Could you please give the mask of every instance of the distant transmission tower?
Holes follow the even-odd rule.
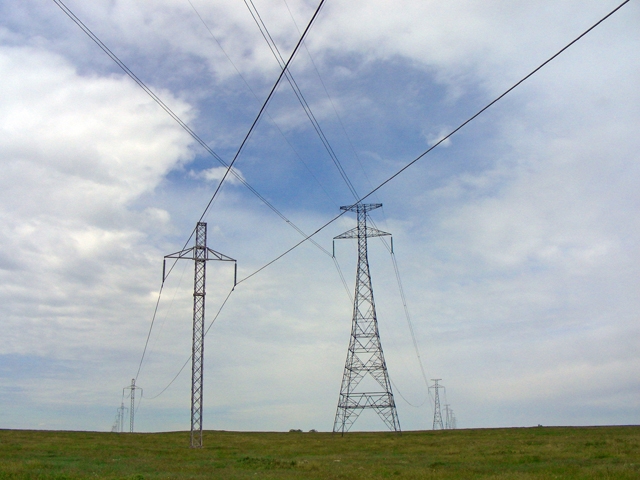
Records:
[[[135,384],[135,378],[131,380],[131,385],[123,388],[123,394],[126,389],[130,390],[130,433],[134,433],[134,427],[135,405],[135,390],[144,390]],[[122,423],[123,421],[123,416],[121,422],[121,432],[123,427]],[[123,410],[122,411],[122,415],[124,415]],[[122,408],[124,408],[122,404]]]
[[[435,389],[435,399],[433,427],[433,430],[444,429],[444,427],[441,412],[439,396],[439,388],[445,388],[437,383],[442,379],[432,379],[435,383],[433,386],[429,387]]]
[[[119,433],[123,433],[124,429],[124,418],[125,412],[127,409],[124,405],[123,401],[122,400],[121,405],[118,409],[117,418],[117,426],[118,424],[117,431]]]
[[[202,424],[203,390],[204,337],[205,329],[206,262],[212,260],[236,262],[237,261],[207,247],[207,224],[203,222],[198,222],[196,227],[195,246],[166,256],[165,259],[188,259],[194,260],[193,327],[192,356],[191,420],[191,432],[190,447],[195,448],[202,448]],[[163,281],[165,275],[163,271]]]
[[[355,212],[357,216],[357,227],[338,236],[333,239],[358,239],[358,259],[351,335],[334,424],[333,432],[339,432],[343,434],[349,430],[364,409],[374,409],[391,431],[401,431],[390,382],[380,340],[367,253],[367,238],[390,235],[390,234],[367,226],[367,212],[379,208],[382,204],[358,204],[350,206],[341,206],[342,210]],[[368,372],[377,384],[370,392],[357,388]]]
[[[444,429],[451,429],[451,417],[452,411],[450,408],[450,404],[444,404],[445,412]]]

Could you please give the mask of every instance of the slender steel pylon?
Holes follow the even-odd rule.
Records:
[[[135,394],[136,390],[144,390],[135,384],[135,378],[133,378],[129,386],[123,388],[123,395],[125,390],[129,389],[130,391],[130,430],[129,428],[130,434],[134,432],[135,403]],[[122,411],[122,415],[124,416],[124,411]],[[122,425],[121,430],[122,432]]]
[[[443,421],[441,413],[440,401],[439,396],[439,389],[445,387],[437,383],[442,379],[431,379],[435,382],[433,386],[429,387],[435,389],[434,410],[433,430],[444,429]]]
[[[165,256],[165,265],[167,259],[190,259],[194,260],[193,327],[192,354],[192,378],[191,401],[191,436],[190,445],[193,449],[202,447],[202,419],[203,397],[203,378],[205,319],[206,271],[206,262],[212,260],[237,262],[233,259],[207,247],[207,224],[203,222],[197,222],[195,246],[169,255]],[[163,267],[163,281],[165,275]]]
[[[357,227],[338,236],[333,239],[358,239],[358,259],[351,335],[334,423],[333,432],[339,432],[343,434],[349,430],[364,409],[374,409],[391,431],[401,431],[391,386],[380,340],[367,252],[367,241],[369,237],[385,236],[391,234],[367,226],[367,212],[382,206],[382,204],[359,204],[341,207],[342,210],[355,212],[357,216]],[[358,389],[360,384],[367,374],[371,375],[377,384],[372,390]]]

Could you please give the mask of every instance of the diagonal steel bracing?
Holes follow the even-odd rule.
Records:
[[[334,239],[358,239],[358,261],[351,335],[341,387],[339,400],[334,423],[333,432],[345,433],[350,429],[364,409],[372,409],[378,414],[390,430],[401,431],[390,382],[380,340],[367,253],[367,241],[369,237],[385,236],[391,234],[366,226],[367,212],[382,206],[381,204],[359,204],[341,207],[341,209],[355,212],[357,216],[357,227],[339,235]],[[373,378],[379,387],[371,391],[364,391],[358,388],[367,374]]]
[[[204,338],[205,332],[205,306],[206,284],[206,262],[211,260],[236,262],[237,261],[207,247],[207,224],[199,221],[196,228],[196,236],[195,246],[166,256],[165,259],[194,259],[193,327],[192,356],[191,421],[191,436],[190,445],[193,449],[202,447],[202,425],[203,391]]]

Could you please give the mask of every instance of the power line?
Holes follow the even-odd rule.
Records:
[[[298,51],[302,41],[316,18],[325,0],[321,1],[308,25],[273,87],[240,147],[236,153],[232,162],[228,164],[174,112],[123,62],[95,35],[91,29],[87,26],[60,0],[52,0],[56,5],[95,43],[176,122],[198,143],[223,166],[228,169],[205,208],[199,220],[203,219],[228,175],[232,175],[247,188],[277,215],[304,237],[307,235],[302,231],[254,188],[239,174],[232,167],[260,118],[288,67]],[[195,228],[185,243],[183,249],[192,238]]]
[[[259,100],[256,94],[220,42],[211,29],[207,24],[202,16],[190,0],[188,0],[191,7],[205,28],[216,43],[254,98]],[[333,202],[336,207],[338,207],[338,205],[329,194],[325,187],[316,176],[300,154],[286,136],[278,124],[267,110],[266,114],[271,122],[275,127],[296,157],[300,160],[308,172],[324,192],[328,199]],[[302,34],[298,28],[299,35]],[[305,50],[307,50],[305,43]]]
[[[585,36],[629,2],[629,0],[626,0],[619,5],[549,58],[477,112],[410,162],[357,201],[356,204],[363,201],[417,162],[441,144],[474,120],[535,74],[544,67]],[[249,275],[238,281],[239,284],[249,279],[279,260],[314,236],[342,216],[345,212],[343,211],[337,215],[297,243]],[[424,371],[421,361],[420,363],[422,376],[424,376]],[[60,0],[53,0],[57,3]],[[415,343],[415,337],[413,339]]]
[[[230,173],[234,176],[275,213],[304,237],[308,239],[305,233],[295,225],[242,178],[243,177],[233,170],[233,166],[239,156],[260,119],[290,64],[295,57],[304,39],[315,20],[325,0],[321,0],[312,17],[287,61],[282,66],[282,70],[239,147],[231,162],[227,165],[218,154],[214,151],[137,76],[111,50],[60,0],[53,0],[56,5],[95,43],[133,80],[168,114],[195,140],[211,155],[227,169],[201,215],[199,221],[203,219]],[[163,274],[163,280],[159,292],[142,356],[140,361],[136,378],[140,372],[157,313],[162,292],[165,277]],[[195,231],[194,228],[182,249],[184,249],[192,238]],[[326,254],[331,255],[316,242],[312,242]],[[174,268],[172,264],[168,273]]]
[[[287,71],[285,76],[295,95],[312,125],[323,145],[354,198],[358,199],[358,194],[349,178],[331,144],[325,134],[300,88],[290,71]],[[251,14],[262,35],[279,65],[283,66],[284,60],[276,44],[252,0],[243,0]]]
[[[357,161],[362,171],[367,182],[372,189],[373,187],[360,158],[357,152],[341,118],[336,107],[316,64],[305,42],[304,47],[311,63],[317,75],[321,85],[330,103],[342,130]],[[286,0],[283,0],[289,14],[300,35],[300,31],[296,21]]]
[[[152,397],[146,397],[149,401],[159,397],[161,395],[172,385],[182,372],[193,356],[190,355],[182,366],[178,372],[168,384],[168,385],[161,390],[158,394]],[[225,299],[222,303],[213,319],[212,319],[204,333],[205,338],[211,328],[213,324],[217,319],[225,306],[231,295],[234,291],[235,287],[230,290]]]
[[[356,204],[362,202],[416,163],[436,148],[470,123],[502,99],[573,45],[597,27],[631,0],[626,0],[619,5],[570,42],[509,88],[478,111],[450,132],[395,173],[389,177],[362,197],[356,201]],[[271,260],[246,277],[237,282],[240,283],[247,280],[279,260],[311,238],[342,216],[345,212],[342,212],[325,223],[305,238]]]
[[[294,77],[289,70],[285,75],[287,80],[300,104],[302,107],[333,162],[355,199],[359,198],[354,187],[324,132],[321,127]],[[284,60],[276,43],[269,31],[254,3],[253,0],[243,0],[268,46],[279,65],[283,68]],[[332,255],[333,262],[338,274],[350,300],[353,301],[342,270],[335,255]],[[324,188],[304,161],[292,147],[297,156],[303,163],[314,179],[318,182],[329,198],[333,201]],[[274,121],[274,123],[289,145],[291,146],[286,137]],[[320,245],[314,242],[323,252],[327,253]],[[328,97],[329,96],[324,83],[322,83]],[[305,44],[305,49],[311,59],[310,54]],[[300,32],[294,19],[294,23],[300,35]],[[321,82],[322,80],[316,67],[316,70]],[[291,15],[288,5],[285,4]],[[315,63],[312,62],[315,69]]]
[[[380,239],[390,253],[392,260],[406,319],[411,335],[415,352],[418,360],[423,380],[428,394],[422,402],[418,405],[414,405],[405,398],[394,383],[394,386],[405,402],[412,406],[417,407],[423,405],[430,396],[429,386],[414,332],[398,267],[393,248],[393,241],[390,247],[385,238],[381,235]],[[373,188],[364,168],[343,123],[317,67],[305,43],[304,47],[306,51],[330,103],[355,156],[358,161],[369,184]],[[352,302],[353,300],[341,271],[339,270],[340,275],[344,286]],[[296,28],[297,24],[287,3],[286,0],[283,0]],[[352,187],[351,182],[346,178],[348,185]],[[370,219],[375,228],[377,228],[373,219]],[[356,189],[351,189],[354,194]],[[334,254],[334,261],[337,262]],[[248,0],[253,4],[252,0]],[[336,267],[339,268],[336,262]]]
[[[97,37],[60,0],[53,0],[99,47],[167,113],[209,153],[227,168],[226,172],[204,210],[200,218],[202,221],[229,173],[237,178],[270,208],[291,226],[304,236],[302,240],[237,283],[242,283],[277,261],[308,240],[315,241],[311,238],[339,218],[344,212],[336,216],[308,236],[299,229],[254,189],[238,174],[232,168],[247,141],[258,122],[276,88],[283,76],[287,73],[288,67],[325,1],[321,1],[312,18],[282,71],[236,154],[232,162],[228,165],[156,95]],[[406,170],[487,110],[577,42],[624,6],[630,0],[625,0],[613,10],[520,80],[421,154],[357,201],[356,204],[363,201]],[[138,375],[142,364],[158,308],[163,285],[161,286],[155,308],[150,330],[146,340],[145,347],[138,370]],[[189,243],[192,233],[185,245]],[[342,173],[341,168],[336,165]]]
[[[307,33],[314,22],[325,0],[321,0],[315,12],[293,51],[288,61],[282,65],[282,70],[279,76],[251,126],[244,138],[231,163],[228,164],[214,151],[138,77],[111,50],[60,0],[53,0],[66,15],[80,27],[87,36],[95,43],[170,116],[197,142],[211,155],[223,165],[227,170],[211,198],[207,204],[199,220],[203,219],[229,173],[233,175],[258,198],[288,224],[304,237],[308,238],[305,233],[286,217],[274,206],[238,174],[232,167],[258,122],[283,76],[287,73],[289,65],[295,56]],[[194,229],[183,247],[184,249],[192,237],[195,230]],[[325,254],[330,255],[328,251],[324,250],[320,245],[313,243],[323,250]]]
[[[367,198],[392,180],[418,161],[423,157],[475,119],[532,76],[594,29],[630,1],[626,0],[618,6],[561,49],[508,89],[464,122],[457,127],[444,137],[439,140],[433,145],[393,175],[376,187],[360,200],[361,201]]]
[[[156,318],[163,289],[164,287],[164,280],[161,284],[154,310],[151,323],[143,351],[135,378],[137,379],[141,369],[148,345],[153,326]]]
[[[266,114],[269,118],[287,144],[295,155],[301,162],[312,177],[320,187],[330,201],[334,203],[338,208],[338,206],[324,186],[316,176],[297,150],[288,139],[278,124],[267,110]],[[188,0],[191,7],[199,19],[216,43],[227,59],[231,64],[251,94],[258,100],[257,96],[247,81],[233,61],[227,53],[221,43],[216,37],[211,29],[207,24],[202,16],[190,0]],[[353,301],[351,294],[348,287],[343,273],[337,258],[333,255],[331,255],[335,267],[348,296],[351,302]],[[278,57],[271,46],[261,29],[261,32],[272,52],[278,61]],[[312,241],[315,246],[320,249],[323,253],[328,254],[327,250],[314,241]],[[258,17],[262,20],[253,2],[252,3]],[[302,34],[294,20],[294,23],[299,34],[302,35]],[[310,54],[305,44],[303,44],[310,57]],[[251,14],[253,15],[251,8],[247,5]],[[265,29],[267,28],[263,21]],[[325,86],[325,92],[328,94]],[[285,1],[288,10],[289,8]],[[270,33],[268,38],[271,38]],[[254,15],[254,20],[256,20]],[[290,9],[289,12],[291,14]],[[260,28],[259,23],[258,26]],[[321,77],[320,80],[322,82]]]
[[[429,385],[415,334],[411,317],[408,307],[406,297],[401,279],[396,257],[393,248],[391,248],[390,253],[396,278],[405,315],[405,316],[412,340],[414,349],[419,365],[422,377],[426,387],[427,395],[420,405],[424,404],[429,396]]]

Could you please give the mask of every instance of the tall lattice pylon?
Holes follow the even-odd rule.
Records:
[[[190,447],[195,448],[202,448],[203,377],[205,318],[206,272],[206,261],[213,260],[237,262],[233,259],[207,247],[207,224],[203,222],[198,222],[196,227],[195,246],[166,256],[165,259],[190,259],[194,260],[193,327],[192,356],[191,420],[191,432]]]
[[[441,413],[440,401],[439,396],[439,389],[444,387],[438,383],[442,379],[431,379],[434,381],[434,385],[428,388],[432,388],[435,390],[434,401],[434,409],[433,430],[441,429],[440,430],[444,429],[443,421]]]
[[[333,432],[345,433],[350,429],[364,409],[374,409],[391,431],[400,431],[400,427],[396,407],[380,340],[367,252],[367,241],[369,237],[385,236],[390,234],[367,226],[367,212],[379,208],[383,204],[359,204],[341,207],[342,210],[355,212],[357,216],[357,227],[338,236],[334,239],[358,239],[358,259],[351,335],[334,423]],[[373,389],[358,388],[368,373],[375,380]]]

